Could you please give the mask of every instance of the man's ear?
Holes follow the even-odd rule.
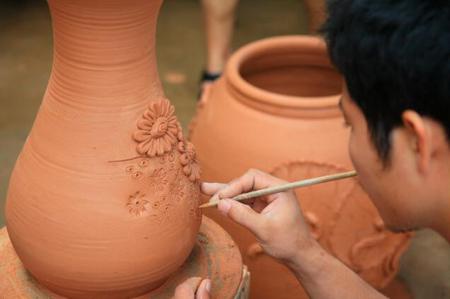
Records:
[[[432,142],[429,130],[427,130],[426,123],[423,117],[416,112],[412,110],[405,110],[402,114],[402,120],[404,128],[406,129],[408,141],[410,142],[411,149],[415,152],[416,156],[417,165],[420,172],[425,173],[429,170],[430,165],[431,161],[431,152]]]

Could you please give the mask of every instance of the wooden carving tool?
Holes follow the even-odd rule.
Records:
[[[310,186],[327,182],[353,177],[357,175],[356,171],[351,171],[323,176],[309,179],[302,180],[281,185],[258,190],[246,193],[241,194],[231,199],[238,201],[241,201],[257,197],[264,196],[277,193],[286,191],[291,189],[303,187]],[[207,203],[203,204],[198,208],[204,208],[216,206],[220,200],[216,197],[214,197]]]

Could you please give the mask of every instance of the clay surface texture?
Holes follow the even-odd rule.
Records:
[[[155,47],[155,31],[157,17],[162,0],[109,0],[91,1],[49,0],[52,19],[54,42],[54,55],[52,72],[44,98],[30,134],[18,159],[11,178],[6,207],[6,217],[9,236],[16,252],[25,267],[40,284],[58,294],[72,298],[131,298],[158,288],[183,264],[194,246],[201,218],[198,208],[200,168],[192,144],[185,140],[173,106],[164,96],[156,68]]]

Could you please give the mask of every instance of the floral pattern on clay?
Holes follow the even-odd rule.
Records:
[[[139,161],[138,164],[140,168],[144,168],[148,167],[150,162],[149,161],[148,159],[143,159]]]
[[[145,199],[145,194],[144,194],[139,191],[138,191],[131,195],[130,195],[126,204],[129,210],[130,214],[132,214],[136,216],[140,216],[142,214],[146,211],[146,206],[149,202]]]
[[[183,142],[185,138],[184,137],[183,130],[180,123],[178,121],[178,131],[177,138],[179,142]]]
[[[125,170],[133,179],[139,179],[143,176],[143,172],[141,171],[133,165],[130,165],[126,167]]]
[[[174,112],[175,110],[173,105],[166,99],[161,99],[150,103],[148,108],[144,113],[142,117],[137,124],[138,130],[133,134],[133,138],[138,144],[136,148],[137,152],[142,155],[146,155],[150,157],[160,156],[170,151],[177,142],[179,131],[179,125]]]
[[[180,153],[180,162],[183,167],[184,174],[188,177],[191,182],[197,181],[200,177],[201,172],[200,167],[197,160],[195,149],[193,144],[189,142],[178,142],[178,150]]]

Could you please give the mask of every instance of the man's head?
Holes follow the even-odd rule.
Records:
[[[447,190],[446,196],[450,196],[450,166],[449,162],[450,118],[450,3],[446,0],[332,0],[328,2],[329,17],[323,29],[332,61],[345,78],[345,85],[341,106],[347,120],[352,128],[350,143],[350,154],[363,186],[370,195],[388,226],[394,229],[411,229],[417,226],[434,226],[429,217],[435,214],[444,197],[443,190]],[[450,197],[445,201],[450,209]]]

